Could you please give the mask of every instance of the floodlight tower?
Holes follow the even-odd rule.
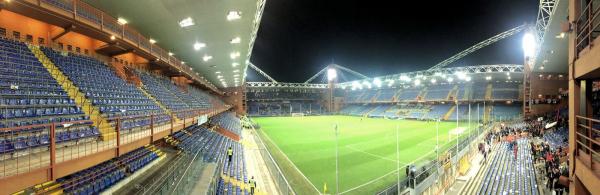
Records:
[[[535,61],[535,56],[538,48],[536,47],[538,46],[536,40],[537,40],[536,35],[534,29],[529,29],[531,30],[527,31],[523,37],[522,44],[524,56],[523,85],[523,113],[526,117],[531,111],[531,106],[532,102],[531,97],[531,71],[534,65]]]
[[[327,96],[326,101],[328,112],[333,112],[334,110],[334,93],[335,85],[337,81],[337,70],[335,67],[337,66],[334,64],[332,64],[327,67],[328,90],[326,96]]]

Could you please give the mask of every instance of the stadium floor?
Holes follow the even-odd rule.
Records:
[[[282,168],[291,184],[299,194],[315,194],[317,188],[322,194],[326,185],[328,194],[334,194],[336,189],[335,170],[335,125],[338,124],[339,134],[339,142],[338,146],[339,156],[339,189],[342,194],[373,194],[395,183],[398,176],[395,172],[400,162],[401,177],[404,177],[404,165],[413,163],[417,165],[435,157],[436,133],[436,122],[409,120],[392,120],[377,118],[368,118],[348,116],[307,116],[305,117],[265,117],[253,118],[260,126],[261,133],[267,142],[272,142],[277,146],[269,148]],[[449,133],[456,128],[456,122],[439,122],[439,141],[443,151],[452,146],[456,136]],[[285,167],[286,162],[291,161],[297,168],[302,176],[288,172],[296,171]],[[306,177],[313,186],[308,187],[303,186],[301,180],[307,180],[297,177]],[[396,131],[398,127],[399,153],[399,161],[396,152]],[[278,159],[278,151],[272,150],[281,150],[285,159]],[[468,122],[461,122],[458,127],[468,128]],[[464,131],[461,135],[467,135],[469,131]],[[475,129],[475,124],[471,124],[471,129]]]

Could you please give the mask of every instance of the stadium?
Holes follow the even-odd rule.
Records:
[[[229,195],[388,194],[540,194],[600,194],[600,49],[593,47],[600,39],[600,0],[547,0],[515,2],[456,2],[455,19],[438,12],[435,21],[406,17],[423,13],[418,8],[396,13],[394,6],[378,9],[366,2],[333,2],[243,0],[153,1],[79,0],[0,0],[0,194],[225,194]],[[427,7],[438,11],[453,3],[445,2]],[[476,16],[464,14],[475,10],[490,12]],[[491,17],[510,21],[486,21]]]

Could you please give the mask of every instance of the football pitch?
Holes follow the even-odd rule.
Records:
[[[273,157],[294,189],[299,194],[314,194],[323,193],[326,184],[328,194],[334,194],[336,190],[336,142],[335,125],[339,130],[337,146],[338,150],[339,190],[341,194],[374,194],[397,182],[397,167],[399,162],[401,177],[404,177],[404,166],[408,164],[414,164],[418,165],[436,157],[435,149],[438,138],[436,130],[436,122],[409,120],[396,120],[347,116],[307,116],[303,117],[256,117],[251,119],[260,126],[259,134],[265,142]],[[468,122],[459,122],[457,129],[457,122],[439,122],[439,141],[441,153],[456,144],[456,132],[461,132],[459,136],[466,136],[470,133],[468,129]],[[476,125],[474,121],[469,127],[475,129]]]

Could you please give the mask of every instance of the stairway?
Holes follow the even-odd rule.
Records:
[[[484,111],[484,115],[483,118],[485,122],[489,121],[490,119],[491,114],[493,107],[494,106],[489,105],[491,106],[487,106]]]
[[[455,101],[458,97],[458,85],[453,85],[455,86],[451,89],[446,98],[446,100],[450,100],[451,96],[452,98],[453,96]]]
[[[101,134],[101,139],[105,141],[113,139],[116,137],[116,131],[106,119],[102,116],[97,107],[92,104],[92,101],[86,98],[85,93],[81,92],[77,86],[71,81],[68,78],[40,49],[39,46],[28,45],[28,47],[56,81],[60,84],[63,90],[66,91],[70,98],[74,99],[77,106],[82,108],[82,111],[88,116],[93,123],[92,125],[98,128]]]
[[[491,100],[492,98],[492,84],[488,84],[486,88],[486,90],[484,99],[487,100]]]
[[[423,91],[422,89],[417,96],[417,100],[419,101],[421,100],[425,100],[425,96],[426,96],[428,92],[428,88],[426,86],[424,89],[423,87]]]
[[[466,185],[461,191],[459,194],[469,195],[471,194],[475,194],[481,185],[481,183],[483,180],[487,169],[489,169],[491,161],[496,158],[498,152],[496,152],[498,149],[500,144],[494,144],[491,149],[492,153],[488,154],[488,162],[487,162],[483,165],[482,165],[475,176],[469,179]]]
[[[448,120],[449,118],[452,114],[456,108],[456,105],[453,105],[445,115],[444,114],[443,120]]]
[[[155,98],[149,93],[144,89],[143,84],[141,84],[138,88],[144,95],[150,99],[155,103],[166,113],[170,116],[172,116],[175,121],[178,122],[180,119],[174,114],[168,108]]]

